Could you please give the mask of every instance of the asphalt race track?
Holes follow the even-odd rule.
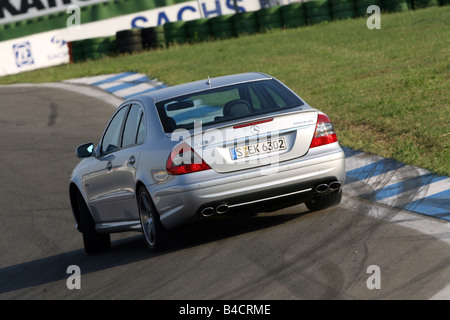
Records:
[[[339,207],[311,213],[303,205],[242,220],[227,219],[206,221],[182,227],[175,233],[171,250],[156,255],[146,248],[143,238],[139,233],[113,234],[112,250],[98,255],[89,255],[84,252],[81,235],[75,229],[68,197],[68,183],[71,171],[77,162],[74,152],[76,146],[85,142],[97,142],[106,124],[119,100],[99,91],[80,86],[54,84],[48,85],[0,86],[0,142],[1,150],[0,173],[0,299],[268,299],[450,299],[450,233],[448,222],[396,209],[355,196],[344,188],[344,200]],[[81,289],[69,289],[67,267],[77,265],[81,273]]]

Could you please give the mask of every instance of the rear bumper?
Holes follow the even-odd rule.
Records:
[[[322,195],[334,192],[338,192],[341,188],[341,184],[336,177],[327,177],[296,184],[245,194],[232,198],[228,198],[218,202],[214,202],[203,205],[198,212],[199,216],[208,217],[212,215],[218,215],[233,212],[238,212],[242,214],[252,214],[260,212],[270,212],[313,199],[314,196],[320,194]],[[320,192],[317,191],[317,186],[326,186],[326,191]],[[329,185],[338,185],[338,188],[330,188]]]
[[[305,156],[301,158],[284,162],[271,167],[264,167],[225,174],[215,173],[210,170],[191,174],[193,182],[155,190],[153,196],[157,210],[160,214],[163,225],[170,229],[182,223],[201,212],[206,208],[212,208],[216,211],[218,207],[222,208],[261,211],[285,207],[306,201],[313,195],[313,188],[318,184],[326,182],[337,181],[343,186],[345,179],[345,154],[336,142],[329,145],[313,149]]]

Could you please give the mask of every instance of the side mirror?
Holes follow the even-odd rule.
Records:
[[[80,158],[88,158],[92,156],[94,152],[94,144],[92,143],[87,143],[77,147],[76,152],[77,157]]]

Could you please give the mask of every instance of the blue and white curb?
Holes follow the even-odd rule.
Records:
[[[344,148],[346,156],[346,174],[347,176],[344,191],[352,195],[396,208],[450,221],[450,178],[445,176],[441,176],[434,174],[427,170],[417,167],[403,164],[391,159],[387,159],[379,156]]]
[[[132,72],[125,72],[123,73],[113,74],[67,80],[63,82],[74,84],[81,84],[96,87],[112,94],[120,98],[126,99],[138,95],[147,93],[156,90],[166,87],[168,86],[156,79],[151,79],[143,74]]]
[[[346,182],[344,186],[344,193],[353,196],[366,199],[384,205],[395,208],[450,221],[450,177],[436,175],[424,169],[400,163],[394,160],[354,150],[343,148],[346,156]],[[143,74],[131,72],[122,73],[75,79],[65,81],[66,83],[87,85],[101,89],[123,99],[150,92],[168,86],[156,79],[151,79]]]

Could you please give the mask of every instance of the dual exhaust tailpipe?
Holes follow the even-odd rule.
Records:
[[[330,183],[325,183],[317,185],[314,189],[315,192],[321,194],[331,191],[331,192],[339,190],[341,187],[341,183],[338,181],[334,181]]]
[[[223,203],[215,207],[211,206],[206,207],[201,210],[201,215],[205,217],[209,217],[214,215],[215,214],[220,214],[218,215],[224,214],[229,211],[229,207],[227,204]],[[339,190],[341,187],[341,183],[338,181],[334,181],[329,183],[324,183],[316,185],[313,189],[315,193],[322,194],[326,193],[327,192],[333,192]]]
[[[222,214],[226,213],[229,209],[228,205],[226,204],[220,204],[215,208],[211,206],[209,207],[207,207],[201,210],[201,215],[205,217],[209,217],[215,214]]]

